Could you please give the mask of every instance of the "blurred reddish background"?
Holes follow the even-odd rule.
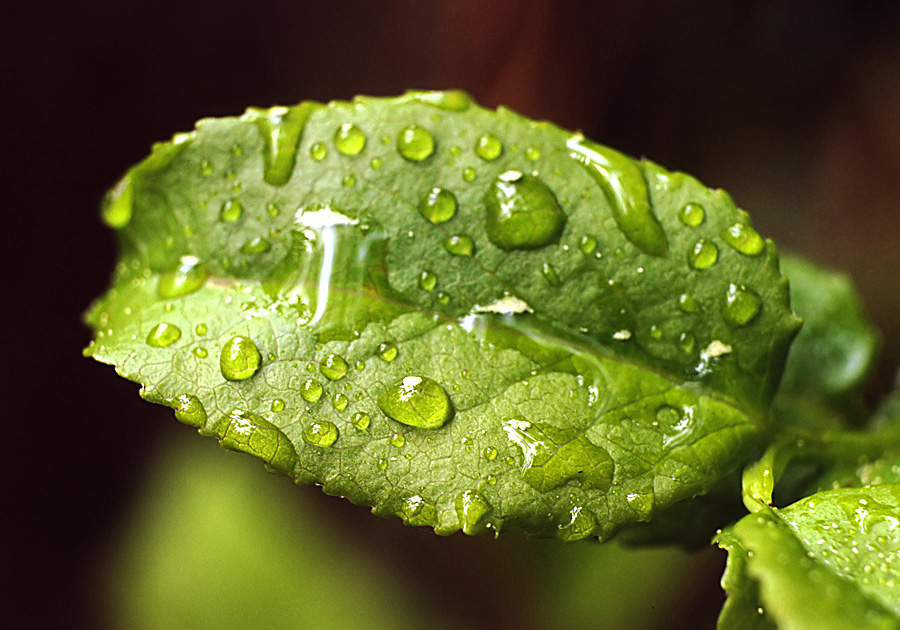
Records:
[[[105,287],[115,259],[114,236],[96,218],[100,197],[127,167],[145,157],[151,143],[191,128],[198,117],[240,114],[246,106],[400,93],[408,88],[462,87],[487,106],[505,104],[531,117],[550,119],[625,151],[695,175],[711,186],[726,188],[751,213],[759,230],[782,245],[852,274],[874,319],[886,332],[883,359],[873,397],[890,386],[900,355],[900,203],[894,187],[900,184],[900,10],[897,2],[738,0],[634,0],[630,2],[512,1],[299,2],[290,0],[120,0],[116,2],[68,3],[39,0],[7,3],[0,9],[4,162],[5,265],[12,284],[5,300],[3,461],[6,466],[2,602],[11,627],[97,627],[98,621],[85,593],[93,560],[106,541],[151,450],[174,425],[169,414],[140,401],[133,385],[79,356],[90,337],[79,315]],[[485,575],[470,586],[445,584],[446,598],[464,597],[486,611],[477,620],[455,610],[460,627],[525,627],[495,611],[515,610],[513,589],[485,591],[498,575]],[[456,553],[491,553],[489,545],[466,546],[449,540],[391,543],[396,523],[372,519],[362,510],[367,529],[391,554],[421,554],[450,566]],[[710,588],[685,601],[684,627],[708,625],[718,607],[717,565],[711,568]],[[346,521],[344,502],[324,498],[322,506]],[[712,598],[711,612],[693,612],[699,600]]]

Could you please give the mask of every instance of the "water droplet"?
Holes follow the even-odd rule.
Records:
[[[279,216],[280,210],[279,206],[275,203],[269,203],[266,207],[267,214],[273,218]]]
[[[443,305],[449,304],[450,300],[450,295],[446,293],[441,291],[436,294],[436,298],[438,302]]]
[[[397,137],[396,144],[397,150],[403,158],[410,161],[419,162],[423,161],[434,153],[434,140],[431,134],[426,130],[416,125],[409,125],[400,132]]]
[[[679,220],[685,225],[691,227],[696,227],[700,225],[704,222],[706,214],[703,206],[697,203],[689,202],[680,209],[678,215]]]
[[[695,337],[690,333],[681,333],[679,337],[679,347],[686,353],[691,353],[695,346]]]
[[[254,237],[243,244],[240,251],[246,255],[257,255],[269,251],[271,247],[270,241],[262,237]]]
[[[285,434],[277,427],[263,417],[236,408],[227,416],[217,423],[215,432],[222,447],[256,456],[263,460],[273,469],[287,475],[291,474],[298,460],[294,447]]]
[[[390,441],[393,446],[397,448],[401,448],[405,445],[406,441],[405,436],[400,433],[394,433],[392,436]]]
[[[220,356],[220,369],[224,378],[233,381],[246,380],[253,376],[261,366],[261,356],[257,347],[251,339],[241,336],[235,336],[223,346]]]
[[[195,356],[202,359],[208,357],[208,352],[206,348],[202,347],[195,347],[192,352]]]
[[[691,295],[686,293],[680,295],[678,300],[679,308],[684,312],[691,313],[695,313],[700,310],[695,298]]]
[[[159,296],[165,299],[179,297],[190,294],[203,286],[208,278],[209,274],[205,267],[199,263],[199,259],[193,256],[183,256],[178,267],[174,270],[164,272],[160,275],[157,290]]]
[[[486,161],[493,161],[501,155],[503,148],[502,142],[497,137],[490,134],[483,134],[476,142],[474,150],[477,156]]]
[[[352,187],[356,185],[356,179],[355,175],[351,173],[346,175],[342,180],[342,187]]]
[[[575,134],[567,143],[571,156],[584,166],[589,174],[604,192],[612,207],[613,216],[619,228],[630,242],[647,254],[663,257],[668,253],[668,242],[665,233],[650,203],[647,184],[642,171],[635,161],[618,152],[586,140],[581,134]]]
[[[650,515],[654,505],[654,497],[651,491],[644,493],[630,493],[626,495],[626,501],[631,508],[641,516],[642,520]]]
[[[126,175],[108,192],[104,198],[101,210],[101,216],[106,224],[115,229],[121,229],[128,225],[131,219],[133,210],[133,199],[134,195],[132,182],[130,177]]]
[[[146,344],[153,347],[157,347],[161,348],[169,346],[178,340],[182,334],[181,330],[173,324],[163,322],[158,324],[151,329],[146,338]]]
[[[541,157],[541,153],[539,149],[533,146],[528,146],[525,150],[524,154],[526,158],[531,161],[536,161]]]
[[[359,127],[351,123],[343,123],[336,131],[334,135],[334,143],[337,150],[341,153],[348,156],[353,156],[358,154],[362,151],[366,144],[366,135]]]
[[[340,393],[335,393],[332,398],[332,404],[337,411],[342,411],[348,406],[349,402],[348,398],[344,395]]]
[[[733,283],[728,286],[723,314],[727,323],[733,326],[737,327],[746,325],[757,316],[761,309],[762,305],[762,300],[760,296],[751,290],[743,286],[739,286]]]
[[[383,162],[381,158],[375,157],[370,160],[370,167],[375,170],[379,170],[382,166]]]
[[[303,429],[303,437],[304,441],[311,445],[319,447],[330,447],[338,439],[338,430],[335,424],[328,421],[313,421]]]
[[[328,151],[327,147],[324,143],[319,142],[313,143],[310,148],[310,155],[313,160],[318,161],[324,160],[327,155]]]
[[[623,329],[616,332],[612,335],[613,339],[620,341],[626,341],[632,338],[632,332],[627,329]]]
[[[305,381],[301,387],[300,394],[307,402],[314,403],[318,401],[323,394],[324,389],[320,382],[311,378]]]
[[[440,427],[453,417],[453,408],[447,393],[438,383],[427,377],[407,376],[394,385],[387,388],[378,397],[377,404],[380,410],[393,420],[412,427],[428,429],[435,429]]]
[[[734,249],[743,255],[752,256],[760,255],[765,248],[765,243],[761,236],[750,226],[742,223],[736,223],[725,230],[722,234],[723,240]]]
[[[207,332],[207,328],[206,324],[202,323],[200,323],[195,326],[195,333],[199,336],[204,336]]]
[[[271,411],[276,413],[284,410],[285,406],[285,401],[281,399],[277,398],[272,400],[271,407]]]
[[[200,164],[201,170],[201,174],[205,177],[210,176],[213,172],[213,166],[209,160],[203,159]]]
[[[431,291],[435,288],[437,281],[436,275],[428,271],[422,271],[419,278],[419,287],[424,290]]]
[[[405,97],[410,100],[414,100],[442,110],[458,112],[468,109],[472,103],[471,99],[468,94],[460,90],[449,90],[445,91],[409,91]]]
[[[354,366],[357,371],[361,371],[365,369],[365,362],[361,360],[358,360],[355,364],[355,366]]]
[[[484,450],[484,457],[489,461],[495,460],[498,455],[498,449],[492,446],[487,446]]]
[[[387,362],[391,362],[396,358],[398,354],[398,350],[395,344],[388,343],[381,343],[378,348],[379,357],[383,360]]]
[[[476,492],[472,490],[467,490],[458,496],[455,503],[456,510],[461,527],[464,533],[471,535],[479,532],[478,524],[486,517],[491,510],[490,504]]]
[[[223,203],[220,213],[220,220],[224,222],[229,223],[239,220],[243,213],[243,206],[239,201],[231,199]]]
[[[448,221],[454,217],[457,210],[457,200],[453,193],[448,190],[437,187],[431,190],[422,200],[418,208],[420,214],[429,221],[435,224],[443,223]]]
[[[340,380],[347,374],[349,367],[345,359],[339,355],[331,353],[320,362],[320,369],[323,375],[330,380]]]
[[[470,183],[476,178],[477,175],[476,170],[470,167],[466,167],[462,172],[462,177],[465,182]]]
[[[474,252],[474,242],[468,235],[454,235],[447,238],[443,243],[444,248],[451,254],[459,256],[472,256]]]
[[[552,191],[537,177],[523,174],[518,171],[508,171],[499,176],[488,190],[485,199],[487,214],[486,230],[489,240],[498,247],[505,250],[520,249],[536,249],[556,241],[562,232],[567,219]]]
[[[554,267],[549,263],[543,263],[542,268],[542,274],[544,278],[549,285],[553,287],[557,287],[561,285],[560,279]]]
[[[382,458],[378,460],[377,465],[380,470],[386,470],[388,464],[387,460]]]
[[[426,502],[423,497],[419,495],[415,495],[406,499],[402,504],[399,515],[403,518],[406,523],[410,525],[425,525],[434,524],[437,513],[433,505]]]
[[[296,155],[303,131],[310,114],[322,106],[309,101],[293,107],[274,107],[268,110],[250,108],[245,116],[253,121],[259,129],[264,141],[264,180],[274,186],[283,186],[288,182],[295,168]]]
[[[175,411],[175,416],[180,422],[196,428],[204,428],[207,418],[207,412],[197,396],[184,394],[174,399],[177,404]]]
[[[588,235],[584,235],[586,236],[582,236],[579,242],[579,246],[581,250],[584,254],[588,255],[592,254],[595,250],[597,245],[597,241],[595,237]]]
[[[355,428],[361,431],[365,430],[369,427],[370,423],[370,416],[365,412],[355,412],[351,418],[351,422]]]
[[[688,256],[688,263],[693,269],[700,270],[708,269],[716,263],[718,256],[718,248],[713,242],[705,239],[700,239],[694,245]]]

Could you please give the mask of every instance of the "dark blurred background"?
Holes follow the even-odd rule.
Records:
[[[199,117],[241,114],[245,107],[400,93],[408,88],[463,88],[486,106],[505,104],[531,117],[550,119],[635,156],[643,156],[727,190],[753,217],[758,230],[788,248],[853,275],[870,314],[886,334],[873,400],[891,385],[900,350],[900,3],[841,0],[634,0],[627,2],[426,0],[305,2],[288,0],[135,0],[64,2],[11,0],[0,9],[4,256],[8,287],[3,328],[3,489],[0,615],[6,627],[102,628],[112,623],[97,600],[98,578],[150,470],[173,435],[177,443],[191,433],[168,413],[139,400],[136,387],[80,355],[90,336],[79,317],[91,300],[105,290],[116,256],[114,237],[97,217],[100,197],[128,167],[148,154],[151,143],[188,129]],[[292,489],[329,527],[345,538],[366,540],[372,553],[419,588],[452,628],[538,628],[532,602],[539,589],[529,571],[548,547],[511,537],[509,542],[455,536],[445,539],[380,518],[311,489]],[[712,550],[696,557],[656,627],[712,627],[722,596],[717,585],[725,554]]]

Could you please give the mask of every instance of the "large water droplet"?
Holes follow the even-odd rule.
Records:
[[[303,429],[303,437],[304,441],[311,445],[319,447],[330,447],[338,439],[338,430],[335,424],[328,421],[313,421]]]
[[[761,309],[762,305],[762,300],[760,296],[746,287],[731,283],[727,290],[723,315],[725,319],[730,325],[738,327],[746,325],[757,316]]]
[[[724,231],[721,235],[724,241],[737,251],[742,254],[749,256],[755,256],[761,254],[765,247],[765,243],[761,236],[750,226],[742,223],[736,223]]]
[[[508,171],[499,176],[488,190],[485,199],[487,218],[485,229],[489,240],[498,247],[505,250],[541,248],[559,239],[567,219],[552,191],[537,177],[526,175],[518,171]]]
[[[177,404],[175,411],[175,416],[180,422],[196,428],[203,428],[207,420],[207,413],[201,401],[197,396],[185,394],[178,397],[174,400]]]
[[[311,378],[305,381],[302,385],[300,391],[301,396],[308,402],[313,403],[317,402],[321,397],[323,395],[324,389],[320,382]]]
[[[664,257],[668,251],[668,242],[664,231],[651,206],[646,181],[640,168],[635,161],[613,150],[586,140],[581,134],[575,134],[567,143],[571,156],[584,166],[589,174],[604,192],[612,208],[614,218],[619,228],[628,240],[647,254]]]
[[[458,496],[455,503],[456,510],[460,525],[464,533],[471,535],[476,534],[482,529],[477,526],[488,515],[491,510],[490,504],[476,492],[472,490],[467,490]]]
[[[700,225],[704,222],[706,216],[704,207],[697,203],[689,202],[680,209],[678,215],[679,220],[685,225],[691,227],[696,227]]]
[[[454,217],[457,210],[457,200],[453,193],[448,190],[436,187],[431,190],[422,200],[419,205],[418,209],[421,215],[429,221],[435,224],[443,223],[448,221]]]
[[[223,222],[230,223],[238,221],[243,213],[243,205],[237,200],[228,200],[223,203],[220,212],[220,220]]]
[[[221,446],[227,449],[247,453],[263,459],[273,469],[287,475],[291,474],[298,460],[294,447],[285,434],[277,427],[263,417],[236,408],[216,425],[216,432]]]
[[[379,409],[392,419],[403,424],[416,428],[435,429],[440,427],[452,418],[454,412],[451,402],[445,390],[436,382],[430,378],[417,376],[407,376],[398,383],[385,389],[379,396],[377,402]]]
[[[283,186],[288,182],[294,170],[298,148],[305,125],[311,113],[322,106],[317,103],[305,102],[295,107],[274,107],[268,110],[252,109],[248,110],[247,115],[259,129],[264,141],[264,180],[274,186]]]
[[[183,256],[178,267],[174,270],[164,272],[160,275],[157,290],[159,296],[166,299],[184,296],[197,290],[204,285],[210,274],[195,256]]]
[[[102,205],[101,214],[105,223],[111,227],[116,229],[120,229],[124,227],[129,223],[132,216],[133,208],[133,199],[134,195],[132,181],[130,177],[126,175],[106,194]]]
[[[253,376],[261,366],[261,356],[257,347],[251,339],[241,336],[235,336],[223,346],[220,356],[220,369],[224,378],[233,381],[246,380]]]
[[[464,235],[454,235],[447,238],[443,243],[444,248],[451,254],[459,256],[472,256],[474,252],[474,243],[470,236]]]
[[[320,364],[320,369],[323,375],[330,380],[340,380],[347,374],[349,367],[345,359],[339,355],[332,353],[324,358]]]
[[[177,341],[181,336],[182,332],[178,327],[173,324],[163,322],[158,324],[151,329],[146,338],[146,342],[149,346],[162,348],[170,345]]]
[[[336,130],[334,137],[334,143],[337,150],[341,153],[348,156],[353,156],[359,154],[365,146],[366,142],[366,135],[359,127],[351,123],[345,123]]]
[[[401,156],[409,161],[420,162],[431,156],[434,152],[434,139],[428,131],[416,125],[410,125],[402,130],[397,137],[396,143],[397,149]]]
[[[477,156],[486,161],[493,161],[501,155],[503,148],[502,142],[495,136],[491,134],[483,134],[476,142],[474,150]]]
[[[698,270],[703,270],[712,267],[716,262],[718,258],[718,248],[713,242],[705,239],[701,239],[697,241],[688,255],[688,262],[691,268]]]

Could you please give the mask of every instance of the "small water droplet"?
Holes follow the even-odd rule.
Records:
[[[270,241],[263,237],[254,237],[243,244],[240,251],[246,255],[257,255],[269,251],[271,247]]]
[[[520,249],[536,249],[556,241],[562,232],[567,219],[552,191],[537,177],[523,174],[518,171],[507,171],[496,178],[485,197],[487,219],[485,228],[490,241],[498,247],[505,250]]]
[[[381,158],[375,157],[370,160],[370,167],[375,170],[379,170],[383,165],[383,162]]]
[[[459,256],[472,256],[474,252],[474,242],[468,235],[454,235],[447,238],[443,243],[443,247],[451,254]]]
[[[685,332],[680,334],[678,342],[680,349],[686,353],[691,353],[695,346],[695,337],[690,333]]]
[[[378,460],[377,465],[380,470],[386,470],[388,463],[386,459],[383,458]]]
[[[175,416],[180,422],[196,428],[204,428],[207,418],[207,412],[197,396],[184,394],[174,399],[177,404],[175,411]]]
[[[313,160],[318,161],[322,161],[327,156],[328,150],[327,146],[324,143],[319,142],[313,143],[310,148],[310,156]]]
[[[698,270],[702,270],[710,268],[716,263],[718,256],[718,248],[713,242],[705,239],[700,239],[694,245],[688,256],[688,262],[691,268]]]
[[[206,348],[202,347],[195,347],[192,352],[197,357],[202,359],[208,357],[208,352]]]
[[[269,203],[266,207],[267,214],[273,218],[279,216],[280,212],[280,207],[275,203]]]
[[[457,201],[455,195],[448,190],[439,187],[435,187],[423,198],[418,208],[420,214],[429,221],[435,224],[443,223],[448,221],[454,217],[457,210]]]
[[[365,146],[366,142],[366,135],[359,127],[351,123],[343,123],[336,131],[334,135],[334,143],[337,150],[341,153],[348,156],[353,156],[359,154]]]
[[[160,275],[157,290],[159,296],[164,299],[179,297],[190,294],[202,287],[208,279],[209,274],[206,268],[200,264],[198,258],[191,256],[183,256],[178,267],[173,270],[164,272]]]
[[[700,225],[704,222],[706,215],[704,207],[697,203],[689,202],[680,209],[678,215],[679,220],[685,225],[691,227],[696,227]]]
[[[441,291],[436,294],[436,298],[439,303],[443,305],[449,304],[450,300],[450,295],[446,293]]]
[[[383,360],[387,362],[391,362],[396,358],[398,354],[398,350],[396,345],[386,342],[379,345],[378,350],[379,357]]]
[[[202,323],[200,323],[195,326],[195,333],[199,336],[204,336],[207,332],[208,330],[206,324]]]
[[[526,158],[531,161],[536,161],[541,157],[541,153],[539,149],[533,146],[528,146],[525,150],[524,154]]]
[[[260,367],[262,359],[257,347],[251,339],[241,336],[235,336],[223,346],[220,356],[220,370],[225,379],[233,381],[246,380],[253,376]]]
[[[320,372],[330,380],[340,380],[347,374],[349,367],[345,359],[339,355],[334,353],[330,353],[320,362]]]
[[[488,514],[491,510],[490,504],[476,492],[472,490],[467,490],[458,496],[455,503],[456,510],[461,527],[464,533],[471,535],[478,533],[479,529],[477,526]]]
[[[104,198],[101,210],[101,216],[106,224],[115,229],[121,229],[128,225],[131,219],[133,210],[133,198],[134,196],[132,182],[130,177],[126,175],[108,192]]]
[[[405,445],[406,441],[405,436],[400,433],[394,433],[392,436],[390,441],[393,446],[397,448],[401,448]]]
[[[396,144],[397,150],[404,159],[416,162],[420,162],[426,159],[434,153],[434,139],[428,131],[416,125],[409,125],[400,132],[397,137]]]
[[[447,393],[438,383],[427,377],[407,376],[394,385],[387,388],[379,396],[377,402],[379,409],[392,419],[403,424],[418,428],[435,429],[440,427],[453,417],[453,408]]]
[[[465,182],[470,183],[475,180],[477,175],[476,170],[470,167],[466,167],[462,172],[462,177]]]
[[[762,300],[760,296],[746,287],[733,284],[730,284],[726,293],[725,306],[723,311],[723,315],[727,323],[733,326],[737,327],[746,325],[756,317],[762,308]]]
[[[597,241],[595,237],[588,235],[584,235],[586,236],[582,236],[579,242],[579,246],[581,250],[584,254],[588,255],[592,254],[595,250],[597,245]]]
[[[700,310],[695,298],[691,295],[686,293],[680,295],[678,299],[679,308],[684,312],[691,313],[695,313]]]
[[[280,412],[284,410],[285,406],[285,401],[281,399],[277,398],[272,400],[271,407],[271,411],[276,412]]]
[[[491,134],[484,134],[476,141],[474,150],[477,156],[486,161],[492,161],[496,159],[501,155],[503,148],[502,142],[495,136]]]
[[[563,540],[570,542],[584,539],[596,533],[597,527],[596,519],[591,511],[586,509],[581,506],[574,506],[570,511],[570,519],[568,523],[559,526],[558,536]]]
[[[431,291],[435,288],[437,281],[436,275],[428,271],[422,271],[419,277],[419,287],[424,290]]]
[[[353,414],[351,418],[351,422],[354,427],[359,430],[362,431],[366,430],[370,424],[370,417],[368,413],[360,411]]]
[[[300,394],[307,402],[314,403],[318,401],[323,394],[324,389],[320,382],[315,379],[310,378],[305,381],[301,387]]]
[[[243,206],[239,201],[232,199],[224,202],[221,207],[220,216],[220,220],[223,222],[230,223],[238,221],[243,213]]]
[[[157,347],[161,348],[169,346],[178,340],[182,334],[181,330],[173,324],[163,322],[158,324],[151,329],[146,338],[146,344],[153,347]]]
[[[346,175],[342,180],[342,187],[352,187],[356,185],[356,179],[355,175],[351,173]]]
[[[334,423],[327,421],[313,421],[303,429],[303,437],[304,441],[311,445],[324,448],[329,447],[334,444],[338,437],[338,429]]]
[[[342,411],[348,406],[349,402],[348,398],[344,394],[340,393],[335,393],[332,398],[332,404],[337,411]]]
[[[549,285],[553,287],[559,287],[561,283],[560,279],[554,267],[549,263],[543,263],[542,268],[542,274],[544,278]]]
[[[765,243],[761,236],[750,226],[742,223],[736,223],[725,230],[721,235],[723,240],[734,249],[743,255],[752,256],[760,255],[765,248]]]
[[[492,446],[487,446],[484,450],[484,457],[489,461],[495,460],[498,455],[498,449]]]
[[[201,169],[201,173],[204,177],[208,177],[212,174],[214,169],[213,166],[209,160],[203,159],[200,164]]]

